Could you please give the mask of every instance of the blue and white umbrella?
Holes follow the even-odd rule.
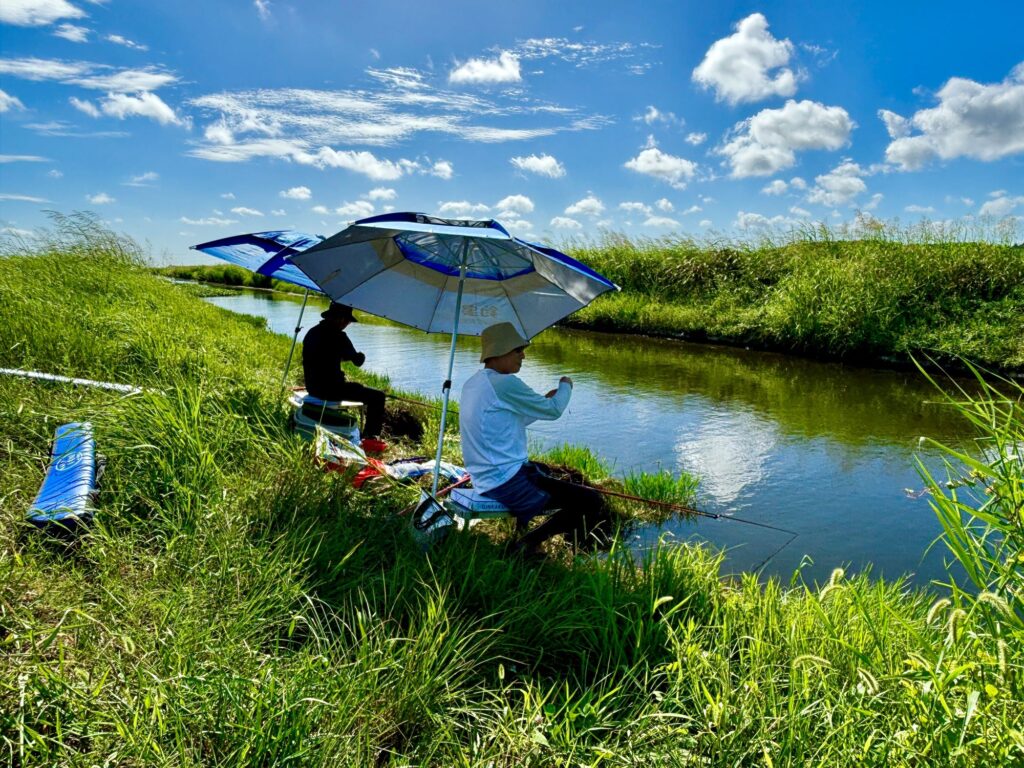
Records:
[[[449,220],[403,211],[359,220],[335,235],[290,258],[331,300],[426,331],[452,334],[448,370],[442,389],[443,405],[436,460],[440,463],[457,334],[480,335],[485,328],[499,322],[510,322],[528,339],[597,298],[600,294],[619,288],[611,281],[559,251],[513,237],[496,221]]]
[[[292,257],[323,241],[324,237],[290,230],[249,233],[233,236],[192,246],[193,249],[224,260],[258,274],[291,283],[305,289],[304,296],[282,380],[282,389],[284,388],[310,290],[319,293],[319,287],[305,274],[290,262]]]

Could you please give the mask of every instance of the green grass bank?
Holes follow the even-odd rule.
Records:
[[[1022,625],[1021,486],[1019,391],[963,407],[981,424],[998,424],[990,460],[955,470],[966,479],[951,491],[940,478],[932,484],[934,500],[980,587],[942,597],[839,572],[824,586],[719,580],[717,556],[699,547],[665,546],[639,561],[619,547],[606,556],[561,557],[538,566],[507,559],[491,535],[460,535],[424,555],[395,514],[409,499],[402,492],[366,494],[313,466],[306,446],[288,435],[278,401],[280,367],[289,343],[245,318],[217,309],[149,273],[132,244],[100,230],[69,227],[28,253],[0,256],[0,364],[151,387],[137,397],[0,377],[0,750],[9,765],[268,766],[272,765],[605,766],[773,765],[1002,766],[1024,761],[1024,629]],[[75,548],[49,543],[20,522],[42,479],[49,438],[59,422],[90,419],[107,462],[95,525]],[[978,538],[981,523],[1001,530],[999,547]],[[969,496],[977,485],[988,490],[983,509]]]
[[[909,363],[912,355],[926,355],[949,365],[965,357],[988,367],[1008,371],[1024,371],[1024,248],[1009,245],[1010,231],[970,232],[922,226],[902,229],[877,225],[853,231],[807,229],[770,239],[713,242],[682,238],[638,239],[616,234],[565,244],[565,251],[618,283],[622,293],[605,295],[565,321],[574,327],[727,343],[862,363]],[[160,270],[164,275],[241,286],[296,289],[229,265],[198,267],[167,267]],[[1005,242],[969,239],[984,234]]]

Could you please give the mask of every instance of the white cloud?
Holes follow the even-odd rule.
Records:
[[[741,210],[737,216],[734,226],[740,229],[747,230],[762,230],[780,227],[792,226],[796,223],[793,219],[781,215],[777,215],[770,218],[758,213],[748,213]]]
[[[100,110],[92,102],[85,100],[81,100],[75,97],[70,97],[69,102],[73,107],[93,118],[98,118],[101,114]]]
[[[532,233],[533,225],[528,221],[521,219],[507,218],[502,223],[509,232],[517,232],[524,236]]]
[[[113,93],[108,95],[101,104],[101,109],[105,114],[122,119],[131,116],[147,117],[165,125],[170,124],[181,125],[182,121],[171,108],[154,93],[146,92],[141,92],[136,97],[121,93]]]
[[[49,158],[32,155],[16,155],[0,154],[0,164],[3,164],[17,162],[50,162]]]
[[[699,222],[698,226],[705,228],[712,226],[712,221],[708,219],[703,219]]]
[[[619,204],[618,208],[629,213],[641,214],[645,216],[649,216],[652,215],[652,208],[645,203],[633,201],[627,201]]]
[[[793,45],[788,39],[776,40],[768,31],[768,22],[762,14],[755,13],[737,23],[735,34],[717,41],[710,47],[700,65],[692,71],[692,79],[706,88],[714,89],[717,100],[735,104],[760,100],[773,96],[792,96],[796,91],[797,77],[792,70],[786,67],[793,52]]]
[[[558,229],[582,229],[582,224],[578,221],[574,219],[562,216],[558,216],[550,219],[550,225]]]
[[[87,62],[69,62],[28,57],[19,59],[0,59],[0,74],[6,74],[23,79],[38,81],[50,80],[95,90],[101,90],[113,93],[134,93],[154,91],[178,81],[177,76],[160,68],[150,67],[116,70],[112,66]]]
[[[690,132],[685,138],[686,142],[694,146],[699,146],[707,140],[707,134],[702,132]]]
[[[878,205],[879,205],[885,196],[881,193],[874,193],[869,202],[863,206],[862,205],[862,210],[867,211],[871,211],[877,209]]]
[[[502,215],[506,217],[510,214],[524,215],[533,212],[535,207],[534,203],[529,197],[519,194],[507,196],[495,204],[495,209]]]
[[[716,151],[727,158],[733,178],[768,175],[792,166],[796,162],[795,151],[813,149],[836,150],[846,145],[855,124],[843,108],[823,105],[809,100],[798,102],[790,100],[782,108],[763,110],[734,128],[735,137]]]
[[[233,200],[235,199],[235,195],[230,192],[226,192],[228,193],[223,193],[219,196],[223,199],[229,200]]]
[[[633,119],[637,121],[642,121],[648,125],[659,123],[671,126],[681,126],[686,122],[681,118],[677,117],[674,113],[661,111],[653,105],[649,105],[645,113]]]
[[[336,151],[328,147],[322,147],[312,159],[312,163],[326,167],[334,167],[341,168],[362,174],[373,180],[382,181],[399,179],[405,172],[406,168],[405,161],[393,162],[389,160],[377,158],[373,153],[366,151],[354,151],[350,150]],[[301,156],[296,158],[301,162]]]
[[[700,206],[695,204],[690,207],[684,211],[684,215],[689,215],[695,213],[702,212],[703,208]]]
[[[670,212],[674,211],[674,206],[672,202],[665,198],[660,198],[655,204],[658,209],[664,212]]]
[[[591,193],[586,197],[567,207],[564,212],[566,215],[571,216],[583,214],[593,217],[599,216],[605,209],[604,204],[595,196]]]
[[[803,218],[811,217],[812,216],[811,212],[797,206],[792,206],[789,210],[790,213],[796,216]]]
[[[453,165],[448,161],[436,161],[431,167],[428,173],[444,180],[450,180],[453,175]]]
[[[296,200],[307,200],[311,199],[311,191],[308,187],[302,186],[297,186],[279,192],[279,197]]]
[[[644,226],[663,227],[679,227],[679,222],[671,218],[662,216],[651,215],[643,222]]]
[[[24,105],[18,98],[11,95],[0,89],[0,113],[4,113],[12,109],[23,110],[25,109]]]
[[[468,201],[450,201],[441,203],[439,205],[438,211],[441,216],[459,219],[466,219],[476,217],[490,211],[490,207],[486,204],[478,203],[475,204]]]
[[[793,177],[790,181],[790,186],[794,189],[798,190],[802,190],[806,189],[807,185],[806,181],[800,177]]]
[[[564,166],[554,157],[548,154],[532,155],[512,157],[510,161],[516,168],[550,178],[562,178],[566,172]]]
[[[271,212],[272,215],[277,216],[286,216],[288,212],[283,209],[273,209]]]
[[[497,59],[470,59],[454,68],[449,75],[449,83],[508,83],[521,81],[520,64],[517,56],[507,51],[503,51]]]
[[[90,29],[66,23],[60,25],[54,30],[53,35],[76,43],[83,43],[87,41]]]
[[[156,172],[150,171],[131,177],[130,181],[123,183],[127,186],[134,186],[136,187],[149,186],[150,182],[154,182],[158,180],[159,176]]]
[[[56,169],[51,169],[47,174],[49,177],[57,179],[62,178],[64,174],[60,171]]]
[[[783,195],[788,189],[788,185],[786,181],[780,179],[776,179],[761,189],[761,194],[772,195]]]
[[[384,187],[378,187],[373,189],[372,189],[366,194],[366,198],[372,201],[377,200],[393,200],[397,197],[397,193],[395,189]]]
[[[14,201],[36,203],[49,203],[50,201],[44,198],[32,196],[16,194],[0,193],[0,200],[7,201]]]
[[[993,198],[983,203],[978,213],[983,216],[989,216],[1001,218],[1009,214],[1019,206],[1024,207],[1024,196],[1007,196],[1003,190],[1000,190],[991,197]]]
[[[63,18],[83,18],[88,14],[64,0],[5,0],[0,6],[0,22],[20,26],[45,26]]]
[[[889,137],[895,139],[904,137],[909,135],[912,129],[911,122],[906,118],[901,116],[894,112],[884,109],[879,109],[878,116],[883,120]]]
[[[992,161],[1024,152],[1024,61],[1001,83],[986,85],[964,78],[952,78],[937,92],[938,106],[917,112],[905,122],[908,129],[901,135],[890,134],[894,139],[886,149],[886,160],[905,171],[919,170],[935,159],[947,160],[964,157],[985,161]],[[891,121],[883,116],[888,126]]]
[[[231,208],[231,212],[239,216],[262,217],[264,216],[263,212],[258,210],[242,206]]]
[[[923,206],[915,204],[905,206],[904,210],[909,213],[931,214],[936,212],[933,206]]]
[[[116,199],[104,192],[101,192],[93,195],[87,195],[86,198],[89,203],[95,205],[103,205],[115,203]]]
[[[326,206],[320,205],[315,205],[311,210],[315,213],[321,215],[330,215],[330,210]]]
[[[132,49],[142,51],[148,51],[148,46],[137,43],[118,34],[108,34],[104,39],[110,42]]]
[[[270,7],[271,3],[267,0],[254,0],[254,5],[261,20],[263,21],[267,21],[271,18]]]
[[[365,218],[371,216],[375,210],[375,206],[370,202],[363,200],[347,202],[335,209],[335,214],[350,220],[355,220]]]
[[[682,189],[695,174],[697,168],[696,164],[686,159],[668,154],[653,146],[649,146],[641,151],[637,156],[624,164],[628,169],[663,180],[675,188]]]
[[[226,226],[238,223],[238,221],[234,220],[216,217],[207,217],[199,219],[193,219],[182,216],[179,220],[186,224],[196,226]]]
[[[807,195],[808,202],[831,206],[839,206],[849,203],[857,196],[866,191],[867,187],[861,177],[866,173],[858,164],[846,160],[828,173],[815,177],[816,185]]]

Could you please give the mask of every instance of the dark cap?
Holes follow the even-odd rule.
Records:
[[[321,313],[321,317],[327,319],[343,319],[352,322],[358,322],[354,317],[352,308],[350,306],[334,302],[332,302],[326,311]]]

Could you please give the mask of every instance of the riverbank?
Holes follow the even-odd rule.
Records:
[[[925,232],[880,230],[855,240],[820,231],[805,232],[780,243],[761,242],[703,243],[687,239],[635,240],[619,235],[569,245],[567,252],[616,282],[623,291],[603,296],[565,321],[569,327],[719,343],[868,365],[912,366],[912,357],[962,369],[962,357],[988,368],[1006,372],[1024,372],[1024,247],[986,242],[935,239]],[[293,286],[228,265],[161,267],[158,272],[167,276],[222,284],[293,290]]]
[[[555,558],[539,566],[507,559],[489,536],[461,535],[424,557],[397,516],[405,497],[356,493],[343,479],[314,469],[304,446],[287,435],[277,403],[280,369],[289,341],[240,316],[218,310],[147,272],[133,247],[101,240],[34,255],[0,258],[0,367],[34,368],[161,389],[135,397],[0,378],[0,481],[4,487],[0,537],[0,742],[12,765],[121,762],[149,765],[555,765],[820,764],[996,766],[1024,758],[1024,649],[1017,624],[998,613],[1000,596],[979,605],[957,594],[942,600],[889,583],[836,573],[825,586],[718,580],[717,556],[700,547],[663,546],[638,563],[620,548],[605,557]],[[46,543],[19,522],[40,483],[46,447],[56,423],[90,418],[108,462],[95,527],[69,551]]]

